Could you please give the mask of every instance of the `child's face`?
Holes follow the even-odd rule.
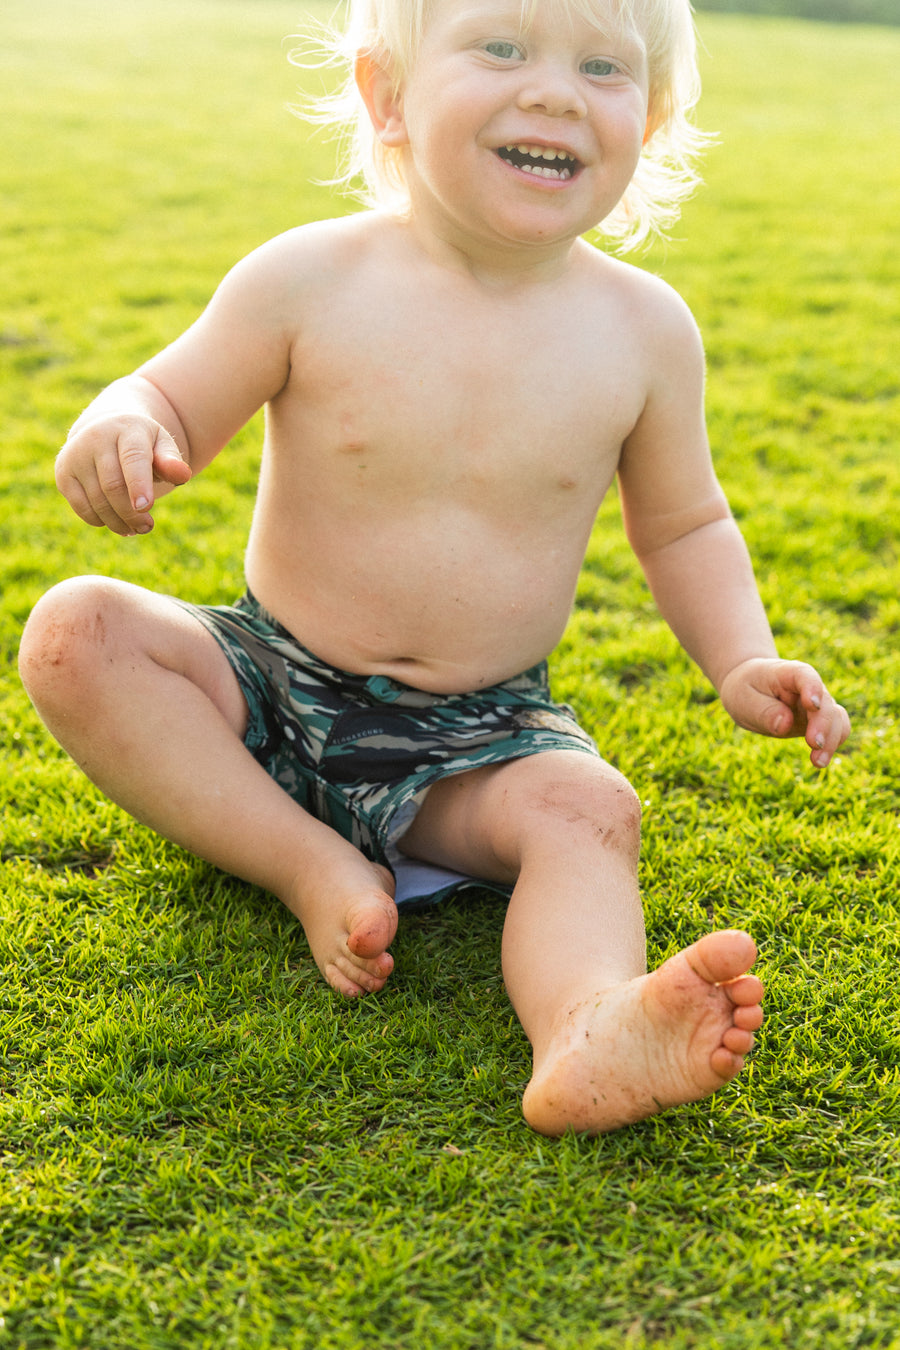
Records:
[[[392,133],[403,151],[414,216],[429,212],[434,220],[497,242],[546,245],[568,242],[598,224],[612,210],[626,190],[639,159],[647,120],[648,72],[641,37],[610,22],[606,29],[589,23],[551,0],[539,6],[533,21],[523,33],[519,0],[437,0],[424,34],[418,58],[401,91]]]

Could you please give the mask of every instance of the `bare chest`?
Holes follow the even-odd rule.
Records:
[[[493,314],[479,321],[433,313],[424,305],[421,314],[389,314],[367,320],[338,312],[298,343],[291,381],[273,411],[288,434],[280,439],[308,451],[346,491],[477,504],[503,512],[578,500],[593,512],[614,475],[621,447],[641,412],[625,344],[611,341],[600,353],[547,324],[524,334],[521,324]]]

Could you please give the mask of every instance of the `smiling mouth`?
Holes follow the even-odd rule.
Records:
[[[501,159],[519,169],[541,178],[557,180],[570,180],[580,167],[580,162],[565,151],[549,147],[532,146],[525,144],[517,144],[500,147],[496,152]]]

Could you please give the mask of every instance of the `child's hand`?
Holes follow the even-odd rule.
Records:
[[[811,749],[811,761],[815,767],[824,768],[850,733],[850,721],[845,709],[834,701],[817,672],[810,666],[802,662],[760,658],[744,662],[726,675],[720,691],[723,704],[735,722],[746,729],[779,738],[803,736]]]
[[[62,448],[56,462],[56,484],[79,517],[92,526],[105,526],[123,537],[146,533],[154,527],[149,512],[155,497],[154,483],[161,482],[178,487],[190,479],[191,471],[170,434],[152,418],[137,413],[101,418],[76,431]]]

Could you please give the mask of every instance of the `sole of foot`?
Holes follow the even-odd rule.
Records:
[[[762,1019],[763,983],[749,971],[757,955],[753,939],[741,930],[724,930],[708,934],[649,974],[606,989],[574,1006],[540,1062],[522,1100],[526,1121],[539,1132],[554,1136],[570,1131],[596,1134],[620,1128],[676,1105],[704,1099],[733,1079],[741,1070]]]

